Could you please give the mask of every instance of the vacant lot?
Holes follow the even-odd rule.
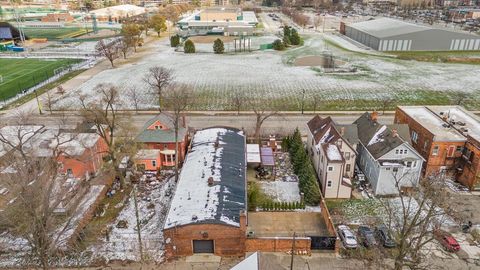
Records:
[[[23,91],[55,75],[55,71],[78,62],[78,60],[64,59],[59,60],[57,59],[5,59],[3,57],[0,61],[0,74],[4,81],[0,81],[0,100],[4,100],[10,98]]]
[[[446,104],[457,103],[456,98],[461,91],[468,97],[461,102],[469,108],[478,109],[480,105],[480,65],[420,62],[368,55],[340,50],[325,43],[321,36],[313,35],[306,39],[305,46],[281,52],[268,50],[248,53],[217,55],[210,53],[187,54],[176,52],[168,46],[168,41],[161,41],[155,45],[154,51],[137,62],[101,72],[80,86],[61,105],[66,106],[76,106],[79,94],[84,94],[93,98],[92,91],[98,83],[110,83],[123,87],[134,85],[143,96],[142,107],[153,108],[155,99],[149,96],[149,92],[142,79],[151,66],[162,66],[172,69],[177,81],[191,86],[198,95],[195,109],[204,110],[232,110],[232,96],[237,91],[243,92],[245,96],[266,100],[265,105],[274,104],[280,106],[282,110],[299,110],[302,102],[303,90],[305,94],[305,109],[312,109],[312,96],[317,95],[321,100],[316,109],[333,110],[359,110],[380,108],[382,98],[393,98],[397,104],[409,105],[424,104]],[[293,65],[295,59],[306,56],[321,55],[327,48],[337,58],[356,68],[358,72],[351,74],[325,74],[315,67],[301,67]],[[131,103],[124,94],[125,107],[132,107]],[[211,44],[202,44],[211,48]]]

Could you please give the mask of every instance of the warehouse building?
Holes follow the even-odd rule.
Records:
[[[372,20],[346,25],[342,25],[341,32],[348,37],[365,45],[379,51],[471,51],[480,50],[480,36],[478,35],[456,32],[423,26],[387,18]]]

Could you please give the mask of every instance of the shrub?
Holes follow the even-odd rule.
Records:
[[[222,40],[218,38],[214,41],[213,48],[215,54],[223,54],[224,52],[224,44]]]
[[[192,41],[188,39],[189,40],[185,41],[184,48],[184,53],[195,53],[195,46],[193,42],[194,41]]]
[[[273,45],[273,49],[276,50],[284,50],[285,48],[285,46],[283,42],[279,39],[278,39],[274,41],[272,45]]]
[[[292,29],[291,32],[291,34],[289,38],[292,45],[300,45],[301,43],[301,39],[298,33],[295,29]]]
[[[179,35],[173,35],[175,36],[171,36],[170,39],[170,43],[171,47],[177,47],[180,43],[180,39]]]

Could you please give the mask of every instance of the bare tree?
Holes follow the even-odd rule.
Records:
[[[45,102],[48,109],[50,113],[51,114],[52,114],[53,106],[54,106],[56,102],[52,95],[51,96],[50,91],[47,91],[46,93],[46,97]]]
[[[26,263],[35,265],[39,264],[42,269],[51,269],[50,263],[56,256],[61,254],[63,241],[72,236],[67,233],[72,227],[73,214],[67,218],[58,218],[55,210],[64,205],[65,195],[70,187],[64,186],[65,177],[58,175],[59,165],[57,161],[59,156],[65,154],[63,146],[76,138],[74,134],[66,136],[60,128],[50,134],[48,148],[44,148],[42,158],[36,154],[37,149],[34,144],[30,144],[30,139],[43,131],[41,127],[24,125],[25,122],[19,122],[14,126],[7,127],[11,132],[6,132],[0,136],[0,142],[10,150],[5,158],[0,161],[0,168],[4,173],[0,174],[0,181],[8,188],[11,199],[8,204],[0,214],[0,227],[6,227],[13,236],[22,238],[27,242],[29,255],[26,259]],[[21,117],[22,121],[26,118]]]
[[[117,45],[118,49],[122,54],[124,59],[127,59],[127,55],[130,49],[131,45],[125,37],[123,37],[118,41]]]
[[[462,91],[456,91],[452,102],[456,105],[463,105],[466,100],[468,96],[466,92]]]
[[[237,115],[241,114],[240,113],[241,108],[244,106],[246,100],[246,96],[245,95],[241,90],[238,90],[234,92],[232,98],[231,97],[231,102],[237,112]]]
[[[312,106],[313,108],[313,112],[316,113],[316,111],[321,101],[321,95],[317,93],[314,93],[311,97]]]
[[[315,16],[313,20],[313,24],[315,28],[316,31],[317,29],[323,22],[323,18],[320,16]]]
[[[395,99],[389,97],[385,97],[381,99],[381,102],[382,114],[385,114],[385,111],[389,108],[395,103]]]
[[[189,86],[182,84],[171,84],[166,95],[167,104],[167,108],[172,114],[171,118],[173,122],[175,135],[175,181],[178,182],[179,150],[179,144],[178,140],[179,130],[182,124],[184,129],[186,125],[182,120],[182,116],[187,109],[193,104],[194,100],[194,95],[192,90]]]
[[[97,53],[97,54],[108,59],[111,64],[112,67],[114,67],[114,60],[118,58],[118,47],[115,42],[106,42],[102,39],[103,40],[98,41],[95,48]]]
[[[138,90],[136,86],[133,85],[129,87],[128,86],[126,94],[129,100],[130,101],[131,101],[134,107],[136,113],[138,113],[139,108],[139,104],[141,101],[141,95],[139,95]]]
[[[118,107],[121,103],[117,87],[109,84],[100,84],[96,86],[96,92],[99,93],[99,99],[93,102],[87,103],[85,96],[79,97],[82,108],[81,112],[83,119],[86,123],[90,123],[95,127],[95,131],[105,142],[108,148],[107,155],[115,166],[117,163],[117,154],[114,142],[114,138],[119,127],[119,123],[117,118],[118,112]]]
[[[257,99],[253,98],[248,100],[248,104],[250,108],[254,113],[255,117],[255,125],[254,138],[255,136],[257,142],[260,143],[261,139],[261,128],[264,122],[269,118],[278,114],[278,110],[275,108],[267,108],[269,107],[265,100]]]
[[[169,84],[171,84],[174,78],[171,70],[163,67],[155,66],[150,68],[148,72],[144,77],[144,81],[151,89],[158,100],[159,110],[161,112],[163,105],[162,99],[164,94],[163,92]]]
[[[425,246],[434,240],[433,231],[439,228],[448,219],[449,206],[444,204],[449,194],[446,190],[445,178],[440,175],[436,175],[427,179],[422,182],[422,187],[405,189],[405,186],[411,186],[415,181],[413,175],[408,173],[400,175],[400,173],[394,173],[393,177],[399,196],[397,200],[385,199],[381,201],[387,215],[387,225],[397,246],[397,251],[394,257],[394,270],[411,269],[426,269],[432,267],[425,261],[428,255],[425,250]]]

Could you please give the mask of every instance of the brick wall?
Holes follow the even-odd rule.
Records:
[[[253,252],[257,251],[264,252],[290,252],[292,248],[293,242],[293,237],[262,237],[258,238],[247,238],[245,242],[245,252]],[[296,254],[311,254],[311,239],[308,237],[295,238],[295,248]]]
[[[427,176],[437,173],[441,168],[445,167],[453,172],[457,163],[457,159],[460,153],[455,153],[454,157],[449,157],[447,154],[449,147],[453,147],[456,149],[458,146],[463,147],[465,142],[434,141],[434,135],[429,131],[399,108],[396,109],[394,122],[400,124],[408,124],[411,135],[414,132],[418,134],[418,138],[415,142],[412,137],[412,144],[415,149],[426,161],[423,165],[423,174]],[[432,149],[438,145],[438,154],[434,155]]]
[[[468,150],[472,152],[473,158],[466,160],[466,158],[462,160],[463,165],[463,169],[462,173],[458,177],[458,181],[473,190],[476,185],[479,185],[480,181],[480,143],[473,139],[474,138],[469,137],[467,142],[465,146]]]
[[[245,227],[241,228],[232,226],[217,224],[191,224],[189,225],[181,226],[164,230],[164,238],[166,242],[165,250],[166,258],[172,258],[178,256],[188,256],[193,255],[193,240],[214,240],[214,249],[215,255],[224,256],[243,256],[245,251]]]

